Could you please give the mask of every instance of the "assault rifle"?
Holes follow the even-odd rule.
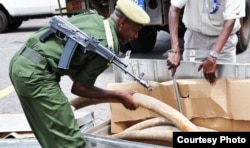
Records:
[[[64,48],[60,59],[58,65],[59,68],[65,69],[69,69],[69,67],[72,57],[73,56],[78,45],[80,45],[84,48],[81,48],[82,52],[85,53],[88,51],[93,52],[99,55],[111,63],[112,63],[126,74],[128,74],[141,84],[143,86],[150,90],[152,90],[152,86],[145,81],[140,77],[138,77],[134,75],[127,70],[127,65],[120,60],[111,50],[101,44],[99,40],[94,37],[90,37],[85,33],[80,30],[64,18],[61,16],[53,16],[50,21],[50,28],[43,34],[39,38],[41,42],[45,42],[50,36],[54,35],[62,40],[66,41],[65,47]]]

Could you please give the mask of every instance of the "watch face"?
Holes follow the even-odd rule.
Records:
[[[212,58],[217,58],[218,57],[218,53],[215,52],[215,51],[211,51],[213,52],[210,52],[210,56],[214,57]]]

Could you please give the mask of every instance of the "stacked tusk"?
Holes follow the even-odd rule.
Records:
[[[139,93],[135,93],[132,97],[134,102],[139,106],[157,113],[159,117],[152,118],[138,123],[130,127],[119,133],[111,135],[113,138],[130,139],[137,140],[135,139],[154,140],[158,140],[172,142],[173,136],[173,132],[186,131],[216,131],[214,130],[197,126],[194,124],[180,112],[167,104],[162,102],[157,99],[147,95]],[[91,98],[91,99],[80,97],[70,100],[70,105],[74,107],[76,110],[86,106],[91,105],[102,103],[117,103],[118,101],[114,99],[95,99]]]

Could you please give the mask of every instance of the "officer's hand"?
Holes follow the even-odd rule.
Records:
[[[215,84],[216,78],[215,71],[216,73],[216,58],[214,58],[210,56],[204,61],[202,62],[204,63],[201,63],[198,69],[199,72],[202,68],[203,70],[203,71],[205,79],[207,79],[210,83],[211,84]]]
[[[176,51],[169,50],[168,53],[168,57],[166,62],[167,62],[168,69],[171,70],[172,70],[172,72],[171,76],[174,76],[177,68],[180,64],[181,56],[179,50],[178,51],[174,50]]]
[[[123,92],[120,93],[120,97],[121,97],[120,101],[126,109],[132,110],[136,110],[139,106],[133,101],[132,95],[137,92],[134,90],[131,91]]]

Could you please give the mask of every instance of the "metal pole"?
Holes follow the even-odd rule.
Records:
[[[179,94],[179,90],[177,84],[175,74],[173,77],[173,84],[175,91],[176,98],[178,106],[179,111],[182,113],[183,113],[181,103]]]
[[[173,79],[173,84],[175,92],[175,94],[177,102],[178,108],[181,113],[183,113],[181,103],[179,92],[179,91],[176,80],[176,76],[174,74]],[[171,53],[171,49],[167,51],[167,57],[168,55],[168,58]],[[173,72],[173,69],[170,71]]]

